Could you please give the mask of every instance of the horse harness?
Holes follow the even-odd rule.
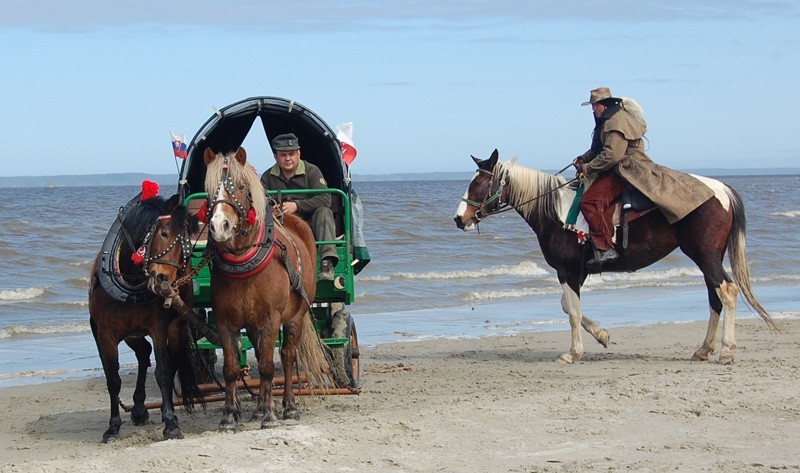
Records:
[[[215,241],[210,246],[210,257],[216,269],[233,278],[245,278],[256,274],[265,268],[269,263],[274,255],[276,246],[280,249],[283,262],[289,277],[291,289],[299,294],[310,309],[311,302],[302,283],[302,266],[299,249],[293,240],[280,223],[275,221],[271,212],[267,211],[259,228],[258,241],[250,245],[233,250],[249,250],[242,256],[234,256],[220,249]],[[235,196],[235,184],[229,173],[227,156],[223,164],[223,175],[219,186],[209,206],[208,215],[212,214],[215,207],[220,204],[227,204],[234,208],[237,212],[240,222],[251,217],[248,213],[253,211],[250,189],[247,190],[247,198],[251,205],[249,211]],[[287,240],[294,246],[298,262],[298,269],[295,270],[285,244],[274,236],[274,231],[276,227]],[[237,232],[243,236],[248,236],[255,224],[245,229],[239,228],[237,222]],[[223,187],[232,200],[218,198]]]

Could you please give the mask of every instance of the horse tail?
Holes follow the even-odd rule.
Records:
[[[743,201],[738,193],[733,189],[726,186],[726,192],[730,198],[733,217],[732,227],[728,236],[728,254],[734,279],[746,303],[759,314],[769,327],[780,330],[772,318],[757,300],[752,289],[748,260],[746,250],[746,220]]]
[[[180,393],[184,405],[189,412],[193,412],[195,404],[199,403],[205,408],[204,396],[199,387],[198,378],[198,367],[201,366],[199,358],[200,351],[194,348],[194,342],[189,325],[188,321],[182,320],[179,327],[179,346],[173,351],[175,359],[174,362],[177,368],[177,375],[180,386]]]
[[[333,385],[330,368],[331,364],[323,348],[323,344],[317,333],[316,328],[313,323],[310,309],[303,317],[304,319],[300,341],[298,348],[298,357],[301,374],[305,375],[310,382],[324,388],[328,387]]]

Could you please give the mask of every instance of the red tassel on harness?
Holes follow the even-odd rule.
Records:
[[[256,212],[252,207],[248,210],[247,214],[247,218],[248,224],[252,226],[256,223]]]
[[[131,254],[131,259],[134,264],[138,265],[142,264],[146,250],[144,246],[142,246],[135,252]]]
[[[207,212],[208,214],[208,204],[206,200],[199,209],[196,215],[197,217],[199,222],[204,224],[207,223],[208,217]]]
[[[158,196],[159,190],[159,185],[155,182],[146,179],[142,181],[142,190],[141,199],[142,201],[150,199]]]

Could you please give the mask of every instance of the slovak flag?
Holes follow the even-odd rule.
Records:
[[[186,139],[185,135],[176,135],[170,131],[174,156],[183,160],[187,159],[188,155],[188,147],[186,143]]]
[[[342,152],[342,156],[345,162],[349,166],[356,159],[357,151],[352,141],[353,127],[353,122],[348,122],[337,126],[337,139],[339,140]]]

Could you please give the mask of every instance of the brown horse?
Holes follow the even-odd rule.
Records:
[[[715,195],[677,223],[670,225],[660,211],[653,211],[629,223],[629,247],[624,251],[618,237],[615,248],[625,257],[602,267],[602,271],[633,271],[649,266],[678,248],[695,262],[704,275],[710,307],[710,316],[705,340],[692,356],[693,361],[706,360],[716,349],[716,334],[721,314],[724,308],[722,347],[718,362],[725,364],[732,363],[735,345],[735,316],[738,291],[772,329],[778,327],[756,299],[752,291],[745,247],[745,218],[742,200],[733,189],[716,180],[695,176],[715,191]],[[498,162],[498,153],[496,149],[488,160],[473,158],[478,168],[454,217],[457,227],[467,231],[475,228],[481,219],[504,208],[513,208],[522,216],[538,237],[538,243],[547,263],[555,269],[563,290],[562,308],[569,317],[572,338],[570,351],[559,356],[560,361],[570,363],[581,358],[584,352],[580,329],[581,325],[600,343],[607,347],[609,333],[581,313],[580,289],[589,272],[598,272],[599,268],[586,267],[587,253],[573,232],[564,229],[563,217],[575,197],[575,191],[567,186],[563,177],[526,168],[513,162]],[[721,264],[727,248],[733,276],[728,275]]]
[[[189,214],[176,195],[167,200],[157,196],[140,201],[138,196],[127,205],[109,235],[119,241],[108,251],[102,251],[93,265],[89,295],[90,323],[106,378],[111,410],[109,425],[102,438],[104,443],[118,436],[121,424],[119,395],[121,387],[118,345],[123,340],[134,351],[138,364],[138,372],[131,413],[131,419],[135,425],[142,425],[150,418],[145,405],[145,382],[151,354],[155,347],[155,375],[162,397],[162,421],[165,425],[163,435],[165,439],[182,438],[172,398],[177,371],[184,404],[190,409],[200,397],[195,376],[195,361],[187,322],[175,312],[164,307],[164,302],[145,288],[155,288],[162,280],[172,283],[190,268],[188,234],[196,232],[197,222],[189,218]],[[192,290],[190,285],[181,289],[181,297],[191,303]],[[136,264],[133,260],[134,247],[142,250]],[[120,292],[114,291],[113,277],[124,289]],[[113,258],[110,266],[106,266],[108,258]],[[153,343],[148,342],[145,336],[149,336]],[[143,296],[136,291],[148,294]]]
[[[316,292],[316,243],[310,227],[301,218],[287,214],[282,225],[276,220],[273,224],[278,231],[273,234],[271,210],[267,207],[265,191],[254,168],[246,163],[246,151],[240,147],[236,152],[224,155],[206,149],[203,157],[207,167],[205,185],[209,198],[207,210],[210,244],[213,255],[211,277],[211,299],[223,353],[223,373],[226,385],[226,401],[219,430],[236,431],[240,414],[237,398],[237,378],[239,374],[240,332],[243,327],[254,347],[261,382],[253,419],[261,415],[261,428],[268,428],[278,425],[271,389],[274,376],[274,350],[281,325],[283,334],[280,352],[286,384],[283,396],[283,419],[299,419],[299,411],[295,403],[292,379],[296,361],[310,379],[324,384],[328,366],[321,342],[313,325],[310,306]]]

